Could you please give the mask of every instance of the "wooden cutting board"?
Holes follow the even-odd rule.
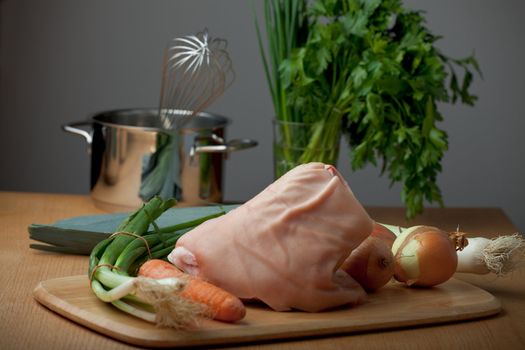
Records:
[[[90,290],[88,278],[82,275],[54,279],[41,282],[34,291],[34,297],[42,304],[61,315],[84,326],[108,336],[130,344],[148,347],[179,347],[196,345],[229,344],[262,340],[270,340],[357,332],[363,331],[468,320],[496,314],[501,310],[500,302],[491,294],[470,284],[453,278],[442,285],[428,289],[419,289],[409,288],[397,283],[390,283],[378,292],[370,295],[366,303],[352,308],[345,307],[336,310],[318,313],[292,312],[276,312],[259,305],[248,305],[246,318],[235,324],[228,324],[204,319],[199,329],[187,331],[162,328],[128,315],[97,299]]]

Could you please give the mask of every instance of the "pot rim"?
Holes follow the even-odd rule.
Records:
[[[171,131],[162,127],[159,119],[155,119],[158,115],[158,108],[135,108],[115,109],[98,112],[91,115],[88,119],[94,123],[109,127],[137,131],[161,132],[165,133]],[[194,118],[182,128],[182,133],[191,133],[206,130],[215,130],[222,129],[231,123],[231,120],[225,116],[209,112],[204,111],[196,113],[196,118]],[[120,122],[112,119],[125,119]]]

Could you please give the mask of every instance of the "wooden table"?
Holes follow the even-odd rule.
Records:
[[[29,249],[27,226],[32,223],[51,223],[61,219],[77,216],[104,213],[93,205],[89,196],[27,193],[0,192],[0,263],[4,270],[0,275],[0,349],[127,349],[132,347],[79,326],[43,307],[32,298],[32,291],[39,281],[55,278],[86,273],[88,262],[87,257],[46,253]],[[491,275],[479,276],[456,274],[457,278],[467,281],[491,293],[501,301],[503,311],[496,316],[474,321],[376,332],[368,332],[342,336],[312,338],[279,342],[250,344],[235,346],[236,349],[351,349],[361,348],[370,350],[391,348],[404,349],[525,349],[525,269],[507,277],[497,278]],[[407,222],[403,219],[404,211],[400,208],[367,207],[371,216],[379,221],[404,226],[421,223],[438,226],[444,229],[455,230],[459,224],[463,231],[489,237],[499,234],[513,234],[517,229],[499,208],[463,208],[429,209],[415,221]]]

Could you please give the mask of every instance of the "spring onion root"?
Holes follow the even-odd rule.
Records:
[[[180,296],[180,292],[187,286],[187,281],[175,278],[169,278],[157,280],[148,278],[136,277],[137,295],[144,301],[153,306],[156,312],[155,323],[160,326],[176,328],[185,328],[198,325],[198,321],[200,317],[211,317],[207,313],[207,309],[205,305],[194,302],[192,300]]]

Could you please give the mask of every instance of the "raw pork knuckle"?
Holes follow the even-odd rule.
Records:
[[[343,178],[334,167],[320,163],[309,163],[294,168],[243,205],[220,217],[207,221],[186,234],[177,242],[176,247],[168,257],[171,262],[186,272],[200,277],[244,299],[258,299],[277,311],[284,311],[294,309],[313,312],[348,304],[362,303],[366,295],[362,287],[339,267],[345,259],[372,231],[373,222],[356,198]]]

